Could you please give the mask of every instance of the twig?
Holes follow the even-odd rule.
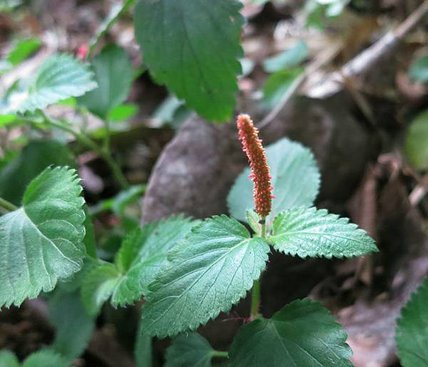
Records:
[[[314,86],[308,95],[314,98],[325,98],[341,90],[348,79],[363,76],[368,72],[383,58],[393,53],[400,44],[404,38],[428,13],[428,2],[426,1],[412,13],[399,25],[393,30],[388,32],[376,42],[352,59],[337,71],[332,73],[324,80],[319,84]]]
[[[382,58],[392,53],[410,31],[415,28],[418,24],[428,13],[428,2],[425,1],[399,25],[393,30],[389,32],[376,42],[344,65],[340,70],[333,73],[326,79],[322,81],[322,85],[315,85],[309,95],[315,98],[324,98],[340,90],[343,86],[344,81],[348,78],[362,75],[368,71]],[[319,69],[334,57],[338,50],[334,50],[329,57],[321,58],[319,62],[315,61],[310,69],[309,66],[303,75],[293,83],[288,92],[280,102],[261,122],[258,126],[259,129],[265,127],[275,119],[291,98],[314,71]]]
[[[344,78],[349,77],[353,77],[361,75],[368,71],[375,64],[382,58],[393,52],[411,30],[415,28],[420,21],[428,14],[428,2],[425,1],[399,25],[393,30],[384,35],[381,39],[376,42],[358,55],[342,67],[341,74]]]
[[[409,201],[412,206],[416,206],[420,203],[427,193],[427,188],[422,185],[417,185],[412,191],[409,196]]]
[[[280,102],[269,112],[257,126],[257,128],[261,129],[265,127],[270,123],[271,123],[287,104],[290,100],[292,96],[294,96],[298,89],[302,86],[309,76],[320,69],[333,59],[337,54],[341,48],[343,44],[339,44],[329,49],[323,54],[318,57],[315,61],[311,63],[299,77],[292,83],[290,87],[282,98]]]
[[[114,177],[123,190],[129,187],[129,184],[125,176],[121,170],[118,164],[112,157],[109,151],[104,149],[97,144],[91,139],[85,135],[77,131],[72,128],[67,124],[60,121],[54,119],[47,115],[42,111],[41,114],[45,121],[51,126],[57,128],[70,134],[81,144],[92,150],[102,158],[107,164],[111,170]],[[31,123],[33,126],[37,126],[37,121],[32,120],[27,118],[21,118],[25,121]]]

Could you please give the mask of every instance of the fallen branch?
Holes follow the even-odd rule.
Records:
[[[317,79],[311,81],[310,78],[323,66],[335,56],[340,48],[334,48],[325,56],[320,58],[308,67],[303,75],[295,81],[281,101],[261,122],[257,128],[264,128],[275,119],[280,112],[284,109],[288,102],[296,93],[305,82],[308,86],[305,94],[309,97],[321,99],[326,98],[344,89],[346,79],[364,76],[378,62],[383,58],[392,54],[401,43],[407,34],[417,26],[424,18],[428,13],[428,2],[424,1],[415,11],[393,30],[387,33],[376,42],[355,57],[338,70],[330,74],[325,78],[321,80]]]

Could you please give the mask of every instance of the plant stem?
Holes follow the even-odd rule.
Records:
[[[224,358],[228,358],[229,356],[228,352],[226,351],[219,351],[215,350],[211,352],[213,357]]]
[[[252,289],[251,301],[250,320],[252,321],[260,317],[260,313],[261,293],[261,285],[260,278],[254,282]],[[266,227],[265,218],[263,218],[260,223],[261,223],[261,236],[262,238],[266,238]]]
[[[265,221],[264,219],[261,225],[261,237],[265,239],[266,237],[266,226]]]
[[[116,161],[111,157],[109,143],[105,150],[98,145],[91,139],[85,135],[73,129],[66,124],[59,121],[55,120],[43,113],[44,118],[50,125],[68,133],[74,136],[77,141],[81,144],[92,150],[98,154],[107,164],[116,180],[123,190],[129,187],[129,183],[123,173]]]
[[[250,320],[253,321],[259,317],[260,315],[259,311],[260,307],[261,298],[261,294],[260,279],[259,279],[254,282],[252,289],[251,299],[251,303]]]
[[[8,201],[0,197],[0,207],[4,209],[9,212],[13,211],[17,209],[18,209],[15,205]]]

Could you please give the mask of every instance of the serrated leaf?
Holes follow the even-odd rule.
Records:
[[[26,359],[22,365],[22,367],[42,367],[40,366],[47,367],[71,367],[70,363],[64,358],[58,354],[52,351],[48,350],[41,350],[32,354]]]
[[[241,327],[233,342],[230,352],[231,366],[236,367],[257,367],[264,366],[287,367],[291,366],[306,367],[312,366],[327,367],[353,367],[349,359],[353,353],[346,343],[347,334],[327,310],[317,302],[306,300],[297,300],[287,305],[270,319],[261,318]]]
[[[85,215],[83,209],[84,200],[80,195],[82,190],[75,171],[66,167],[59,167],[46,169],[30,183],[24,194],[23,207],[0,217],[0,281],[2,285],[0,289],[0,306],[20,305],[26,298],[35,298],[42,290],[47,292],[52,290],[59,279],[65,279],[80,270],[85,252],[83,241],[85,234],[84,225]]]
[[[97,311],[106,300],[111,297],[111,302],[115,307],[133,303],[147,293],[149,284],[153,281],[161,268],[166,264],[168,251],[180,242],[196,222],[180,216],[176,216],[156,223],[152,223],[136,230],[125,238],[113,264],[104,263],[91,270],[85,279],[82,291],[84,299],[88,308],[92,313]]]
[[[191,333],[189,334],[182,334],[176,338],[166,352],[166,362],[165,367],[213,367],[211,362],[214,351],[206,339],[197,333]]]
[[[28,184],[34,178],[50,165],[66,165],[72,167],[75,163],[73,155],[67,146],[57,141],[51,140],[42,139],[30,141],[19,153],[19,155],[0,170],[0,196],[17,205],[22,201],[22,196]]]
[[[427,145],[428,137],[428,109],[419,114],[411,123],[408,129],[405,145],[405,152],[408,159],[411,164],[416,168],[422,170],[428,170],[428,143]]]
[[[108,45],[92,61],[92,67],[98,87],[87,93],[83,96],[79,98],[79,103],[87,107],[89,111],[105,120],[110,111],[125,101],[129,93],[133,78],[133,71],[131,62],[125,50],[115,45]]]
[[[185,100],[188,106],[207,119],[215,121],[226,121],[231,117],[235,103],[235,95],[238,89],[237,78],[241,71],[239,59],[242,55],[242,50],[240,46],[240,36],[243,19],[239,12],[241,5],[237,0],[217,0],[214,7],[211,0],[196,0],[192,1],[184,0],[139,0],[135,10],[135,27],[136,37],[142,49],[144,60],[155,80],[161,84],[165,84],[178,98]]]
[[[8,350],[1,350],[0,353],[0,367],[20,367],[20,364],[15,354]]]
[[[43,63],[37,71],[35,76],[30,82],[26,90],[13,98],[8,110],[12,112],[16,111],[21,112],[34,111],[38,109],[43,109],[48,106],[67,98],[80,96],[93,89],[97,86],[93,79],[93,74],[89,70],[87,66],[71,56],[66,54],[52,56]]]
[[[247,229],[237,221],[226,216],[217,216],[206,220],[194,228],[183,243],[170,256],[170,265],[160,273],[157,279],[150,287],[143,310],[143,327],[147,333],[161,337],[175,335],[186,330],[192,330],[205,323],[210,319],[216,317],[219,313],[228,311],[252,286],[254,280],[259,278],[260,274],[265,267],[268,258],[269,246],[262,239],[257,237],[251,238]]]
[[[410,300],[402,310],[400,319],[397,324],[396,339],[399,359],[403,367],[422,367],[428,365],[428,352],[427,348],[428,342],[428,281],[426,277],[422,284],[412,296]]]
[[[297,143],[284,138],[266,148],[267,157],[271,172],[274,198],[272,204],[272,213],[268,218],[267,222],[270,222],[275,215],[284,210],[291,208],[312,205],[318,193],[320,181],[320,174],[314,158],[309,149]],[[253,184],[249,177],[250,171],[248,167],[237,178],[227,198],[229,209],[232,216],[241,221],[246,222],[246,211],[254,208],[253,197]]]
[[[55,337],[51,347],[55,351],[71,361],[82,354],[90,340],[95,323],[94,317],[91,317],[86,311],[82,302],[79,291],[68,292],[62,289],[58,289],[48,303],[49,309],[49,320],[55,328]]]
[[[373,240],[369,237],[365,231],[357,227],[357,225],[350,223],[348,218],[341,218],[337,215],[328,213],[326,209],[306,208],[299,208],[295,209],[290,209],[279,214],[273,221],[272,232],[268,239],[275,249],[284,253],[294,256],[296,255],[303,258],[310,257],[324,257],[328,258],[337,257],[350,257],[363,255],[372,252],[376,252],[377,248]]]

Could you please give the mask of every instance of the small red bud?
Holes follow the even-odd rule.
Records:
[[[77,48],[76,53],[76,57],[81,60],[85,60],[87,57],[89,51],[89,47],[88,44],[84,43]]]

